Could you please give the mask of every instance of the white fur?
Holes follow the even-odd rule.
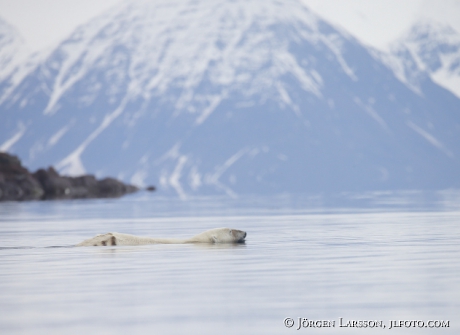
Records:
[[[244,242],[246,236],[246,232],[239,230],[227,228],[217,228],[215,229],[209,230],[188,239],[156,238],[140,237],[128,234],[116,233],[117,232],[98,235],[90,239],[88,239],[76,245],[77,246],[100,246],[123,245],[134,245],[157,244],[174,244],[197,243],[240,243]]]

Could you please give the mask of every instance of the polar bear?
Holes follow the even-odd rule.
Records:
[[[105,246],[128,245],[162,244],[175,244],[198,243],[244,243],[247,234],[243,231],[229,228],[216,228],[204,232],[188,239],[157,238],[143,237],[128,234],[116,233],[117,232],[98,235],[92,238],[86,240],[76,245],[77,246]]]

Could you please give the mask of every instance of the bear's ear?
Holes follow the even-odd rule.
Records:
[[[217,243],[218,241],[217,237],[215,235],[211,235],[213,236],[211,237],[213,241],[213,243]]]

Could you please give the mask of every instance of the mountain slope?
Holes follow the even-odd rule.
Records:
[[[0,106],[12,95],[15,89],[22,81],[37,65],[43,55],[38,53],[31,54],[20,35],[15,28],[1,18],[0,19]],[[13,136],[12,141],[5,142],[0,148],[0,150],[8,150],[15,141]],[[21,121],[19,125],[21,130],[16,134],[22,134],[22,132],[25,128]]]
[[[428,22],[421,22],[416,24],[401,38],[392,45],[391,52],[386,58],[398,77],[403,81],[417,90],[419,89],[420,79],[427,75],[431,78],[432,81],[445,88],[460,98],[460,34],[450,27],[438,23]]]
[[[12,70],[15,64],[15,57],[20,51],[24,46],[22,39],[17,31],[10,25],[7,22],[0,18],[0,63],[3,65],[0,69],[0,80],[4,80]]]
[[[20,82],[1,104],[3,123],[0,130],[0,143],[5,143],[21,133],[20,138],[10,148],[32,168],[52,163],[62,172],[70,174],[96,172],[98,176],[113,175],[139,185],[154,183],[164,192],[179,195],[225,193],[232,196],[242,193],[264,193],[460,187],[459,162],[459,121],[460,99],[427,77],[419,80],[424,89],[418,92],[399,80],[383,62],[353,38],[329,25],[314,15],[298,1],[202,1],[133,1],[122,4],[78,29]]]

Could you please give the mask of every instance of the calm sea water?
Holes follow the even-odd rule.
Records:
[[[337,196],[271,197],[247,197],[234,200],[222,198],[203,198],[184,201],[143,194],[112,200],[0,203],[0,334],[289,334],[304,333],[327,334],[460,334],[460,197],[457,191],[433,193],[407,192],[397,193],[344,194]],[[247,243],[242,245],[161,245],[76,248],[72,245],[97,234],[113,231],[147,236],[185,238],[215,227],[230,227],[248,231]],[[449,321],[449,328],[392,327],[390,320],[407,321]],[[342,327],[355,320],[382,321],[383,327],[362,329]],[[299,330],[299,317],[314,321],[331,321],[315,325],[332,325],[335,321],[335,327],[314,328],[306,321]],[[287,328],[283,322],[288,316],[294,320],[293,328]]]

